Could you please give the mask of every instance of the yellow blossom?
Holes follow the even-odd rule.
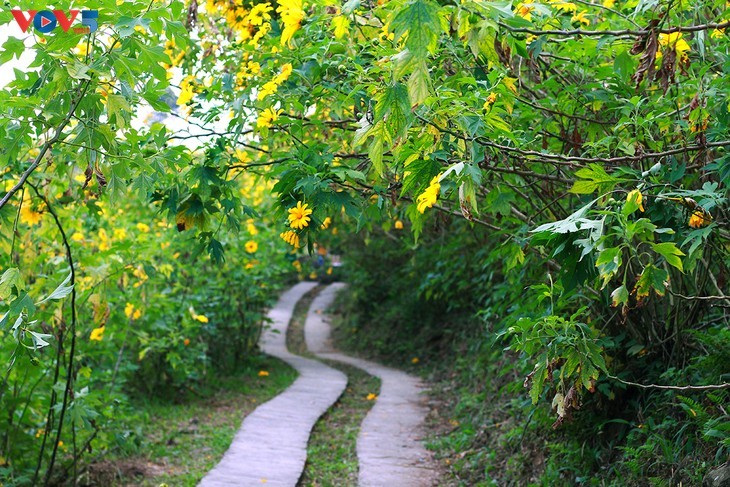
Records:
[[[278,0],[279,7],[275,10],[281,15],[281,19],[284,25],[284,28],[281,35],[281,45],[285,45],[292,47],[290,42],[294,34],[300,28],[301,23],[305,16],[302,0]]]
[[[201,314],[197,314],[192,306],[191,305],[188,309],[188,310],[192,318],[202,323],[207,323],[210,321],[209,320],[206,316]]]
[[[690,48],[687,42],[683,39],[681,31],[667,34],[661,33],[658,37],[658,41],[661,46],[666,47],[673,48],[682,62],[686,62],[688,59]]]
[[[76,233],[72,234],[71,239],[72,240],[76,242],[81,242],[85,239],[84,238],[83,234],[79,232],[74,232]]]
[[[101,326],[101,327],[93,329],[90,335],[89,339],[93,341],[101,341],[103,337],[104,330],[104,326]]]
[[[528,21],[532,21],[531,13],[534,9],[534,7],[530,5],[526,5],[521,3],[515,7],[515,13],[521,17]]]
[[[269,376],[269,372],[264,370],[260,370],[258,373],[258,376],[261,377],[267,377]]]
[[[330,217],[326,217],[322,223],[321,227],[319,228],[323,229],[327,229],[330,225],[332,223],[332,219]]]
[[[299,237],[297,233],[291,230],[279,234],[281,238],[286,242],[295,248],[299,248],[300,242]]]
[[[602,4],[604,7],[608,8],[612,8],[615,6],[616,0],[604,0]]]
[[[488,111],[497,98],[497,94],[495,93],[490,93],[487,97],[487,98],[482,108],[486,111]]]
[[[291,227],[297,229],[301,229],[308,226],[311,219],[308,215],[311,215],[313,211],[309,209],[307,203],[304,204],[300,201],[298,201],[296,206],[288,210],[289,213],[288,218]]]
[[[587,13],[586,11],[583,11],[576,13],[572,16],[571,21],[573,23],[577,22],[586,25],[590,25],[590,21],[586,15]]]
[[[177,105],[180,106],[185,105],[193,99],[194,93],[194,76],[187,76],[182,82],[180,87],[181,91],[177,101]]]
[[[577,7],[574,3],[570,2],[566,2],[562,0],[548,0],[548,2],[561,12],[565,12],[574,13],[577,11]]]
[[[282,110],[275,110],[272,108],[267,108],[260,114],[258,118],[256,123],[258,128],[266,128],[271,127],[273,123],[277,120]]]
[[[258,246],[257,242],[253,241],[249,241],[245,244],[245,248],[246,252],[250,253],[254,253],[258,250]]]
[[[699,228],[704,227],[712,223],[712,216],[702,210],[697,209],[693,212],[689,220],[688,225],[693,228]]]
[[[332,275],[333,271],[333,268],[332,267],[328,267],[327,271],[326,272],[327,275]]]
[[[369,393],[366,397],[366,400],[371,401],[377,399],[377,395],[373,393]]]
[[[26,193],[23,199],[22,206],[20,212],[20,219],[21,221],[30,225],[35,225],[39,223],[42,219],[42,214],[38,212],[33,210],[31,206],[31,199],[27,192]]]
[[[431,181],[429,186],[417,199],[417,208],[420,213],[424,213],[426,208],[431,208],[436,202],[440,194],[440,185],[439,181],[440,175],[436,175]]]
[[[394,228],[397,230],[402,230],[404,227],[403,222],[400,220],[396,220],[394,224]]]
[[[278,89],[278,85],[274,79],[264,84],[260,90],[257,95],[257,99],[260,101],[267,97],[268,95],[276,93]]]
[[[135,306],[131,303],[127,303],[125,307],[124,312],[126,317],[132,320],[136,320],[140,318],[142,314],[140,310],[135,308]]]
[[[645,210],[643,206],[643,195],[638,189],[634,189],[627,194],[626,202],[632,201],[638,206],[641,212],[644,212]]]
[[[287,63],[282,66],[280,73],[274,78],[274,82],[279,85],[280,85],[290,77],[292,72],[293,72],[293,68],[291,63]]]
[[[418,364],[420,361],[418,357],[414,357],[413,359],[412,357],[411,363],[414,364]]]

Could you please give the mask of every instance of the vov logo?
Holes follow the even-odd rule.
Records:
[[[51,33],[59,24],[64,32],[68,32],[79,13],[81,13],[81,27],[74,28],[74,33],[81,34],[94,33],[98,28],[98,10],[69,10],[68,14],[62,10],[30,10],[26,11],[18,10],[10,10],[13,16],[23,32],[27,32],[32,22],[35,29],[42,33]]]

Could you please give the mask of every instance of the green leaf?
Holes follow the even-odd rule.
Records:
[[[618,271],[622,262],[621,247],[610,247],[601,251],[596,261],[596,266],[599,270],[600,275],[603,280],[602,289],[606,286],[611,279]]]
[[[658,268],[652,264],[648,264],[642,272],[635,286],[634,291],[636,294],[637,300],[639,300],[650,295],[651,290],[654,290],[657,295],[662,296],[665,294],[669,281],[669,274],[663,269]]]
[[[50,300],[59,300],[64,298],[70,294],[74,287],[70,282],[72,275],[70,272],[69,274],[63,282],[48,296],[44,299],[35,304],[38,306]]]
[[[599,189],[603,193],[611,191],[615,185],[624,180],[607,174],[603,167],[592,162],[588,167],[576,171],[575,175],[582,179],[575,182],[573,186],[569,191],[576,194],[590,194]]]
[[[420,104],[427,99],[431,92],[430,85],[430,79],[428,69],[425,63],[421,63],[416,68],[411,75],[407,83],[411,107]]]
[[[681,250],[676,247],[675,243],[671,242],[662,242],[664,243],[652,244],[652,249],[666,259],[667,263],[683,272],[683,266],[680,257],[686,255]]]
[[[118,127],[122,129],[126,127],[130,118],[131,110],[130,106],[126,99],[123,96],[110,93],[107,98],[107,107],[109,120],[115,119]]]
[[[0,300],[6,300],[13,295],[13,286],[19,291],[22,291],[24,288],[21,277],[20,272],[18,268],[8,268],[0,278]]]
[[[628,306],[629,294],[628,290],[625,284],[623,284],[616,288],[611,294],[612,303],[611,306],[614,307],[618,307],[620,304],[624,307]]]
[[[361,0],[349,0],[342,6],[341,11],[342,15],[349,15],[353,13],[355,9],[357,9],[361,4]]]
[[[3,45],[3,50],[0,54],[0,64],[8,63],[14,57],[19,59],[25,50],[25,46],[23,40],[12,37],[8,37],[6,42]]]
[[[391,26],[397,40],[407,35],[404,45],[415,57],[422,60],[426,58],[429,51],[434,52],[440,31],[439,7],[430,1],[424,0],[411,0],[404,5],[395,15],[391,22]]]

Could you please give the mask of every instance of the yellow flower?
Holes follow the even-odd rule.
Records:
[[[626,202],[632,201],[636,203],[638,206],[641,212],[644,212],[645,210],[643,206],[643,195],[638,189],[634,189],[627,194]]]
[[[131,303],[127,303],[124,310],[125,316],[130,319],[135,320],[139,319],[141,316],[141,310],[135,308],[135,306]]]
[[[150,229],[149,225],[140,222],[136,224],[136,228],[140,231],[146,233],[147,233],[151,230]]]
[[[616,0],[604,0],[602,5],[607,8],[613,8],[615,5]]]
[[[95,341],[101,341],[103,337],[104,330],[104,326],[101,326],[101,327],[93,329],[90,335],[90,340]]]
[[[302,269],[301,262],[297,260],[293,262],[293,265],[299,273]]]
[[[578,22],[585,25],[589,25],[590,21],[586,15],[587,13],[586,11],[582,11],[578,13],[576,13],[572,16],[571,21],[573,23]]]
[[[534,9],[534,7],[525,5],[521,3],[516,6],[515,13],[521,17],[528,21],[531,21],[531,13]]]
[[[83,234],[79,232],[75,232],[71,237],[72,240],[76,242],[81,242],[85,239],[84,238]]]
[[[264,84],[260,91],[259,91],[256,98],[260,101],[267,97],[268,95],[276,93],[278,89],[278,85],[274,79]]]
[[[326,217],[323,222],[320,228],[323,229],[327,229],[330,225],[332,221],[333,220],[329,217]]]
[[[302,202],[298,200],[297,206],[288,210],[289,214],[288,218],[291,227],[297,229],[301,229],[308,226],[311,218],[308,216],[312,214],[312,210],[308,208],[308,204],[302,204]]]
[[[286,242],[295,248],[299,248],[300,241],[297,233],[291,230],[279,234],[281,238]]]
[[[269,20],[272,18],[268,12],[273,11],[273,8],[269,2],[257,4],[252,8],[248,15],[248,24],[255,26],[261,25],[265,20]]]
[[[274,82],[279,85],[280,85],[289,78],[293,70],[292,63],[287,63],[282,66],[280,73],[274,78]]]
[[[258,376],[261,377],[267,377],[269,376],[269,372],[264,370],[260,370],[258,373]]]
[[[254,253],[258,250],[258,246],[257,242],[253,241],[249,241],[245,244],[245,248],[246,252],[250,253]]]
[[[31,199],[27,192],[23,199],[22,206],[20,212],[20,217],[21,221],[30,225],[35,225],[39,223],[42,219],[42,214],[33,210],[31,206]]]
[[[690,48],[687,42],[682,37],[682,32],[674,32],[667,34],[659,34],[658,41],[661,46],[673,48],[682,62],[686,62],[688,59]]]
[[[712,223],[712,217],[708,214],[701,210],[695,210],[690,217],[688,225],[693,228],[699,228],[704,227]]]
[[[548,0],[550,4],[554,5],[555,8],[562,12],[571,12],[573,13],[577,11],[577,7],[574,3],[570,2],[566,2],[562,0]]]
[[[411,363],[414,364],[418,364],[420,361],[421,360],[417,357],[413,357],[415,358],[412,358]]]
[[[208,323],[209,321],[209,319],[204,315],[197,315],[193,318],[202,323]]]
[[[398,230],[402,230],[404,227],[403,222],[400,220],[396,220],[394,226],[395,229]]]
[[[487,97],[487,98],[483,106],[484,111],[488,111],[493,103],[495,102],[497,98],[497,94],[493,93],[490,93]]]
[[[316,272],[312,271],[309,276],[309,279],[314,280],[318,279],[317,278],[317,276]]]
[[[273,122],[277,120],[282,110],[275,110],[271,108],[267,108],[260,114],[258,118],[256,123],[258,128],[266,128],[271,127]]]
[[[177,105],[180,106],[184,105],[191,101],[194,95],[194,84],[193,82],[195,78],[194,76],[187,76],[182,82],[180,87],[181,91],[177,101]]]
[[[284,28],[281,35],[281,45],[287,45],[291,47],[291,40],[294,34],[300,27],[305,15],[303,8],[302,0],[278,0],[279,6],[276,10],[281,15],[281,19],[284,25]]]
[[[439,182],[440,174],[432,179],[430,184],[428,188],[417,198],[417,208],[419,212],[423,214],[426,208],[431,208],[436,202],[440,193],[440,184]]]
[[[328,267],[327,271],[326,272],[327,275],[332,275],[333,271],[333,268],[332,267]]]
[[[377,399],[377,395],[373,393],[370,393],[366,396],[366,400],[371,401]]]

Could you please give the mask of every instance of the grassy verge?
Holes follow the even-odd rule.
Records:
[[[119,485],[158,486],[162,484],[173,486],[195,486],[199,481],[220,459],[230,444],[244,417],[262,403],[277,395],[296,379],[296,372],[282,361],[266,356],[252,358],[249,366],[232,376],[217,378],[194,396],[179,399],[176,403],[142,402],[137,404],[141,424],[138,430],[141,436],[140,449],[146,454],[129,457],[109,457],[103,461],[93,464],[82,479],[82,485]]]
[[[372,406],[380,388],[380,380],[357,368],[330,361],[323,361],[328,365],[344,372],[348,377],[348,387],[337,402],[315,425],[309,442],[305,470],[299,483],[300,487],[335,485],[344,486],[357,486],[358,464],[356,449],[356,442],[361,423],[365,416]],[[304,356],[313,357],[306,348],[304,333],[304,324],[311,302],[321,289],[317,287],[309,293],[297,304],[287,337],[287,344],[291,352]]]

